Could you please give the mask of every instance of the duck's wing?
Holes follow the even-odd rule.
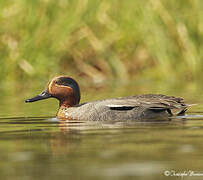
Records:
[[[130,110],[136,107],[141,107],[155,111],[162,111],[167,110],[168,113],[172,115],[177,115],[184,114],[184,113],[187,109],[188,105],[184,103],[182,98],[178,98],[173,96],[157,95],[149,94],[147,95],[133,96],[121,98],[113,99],[106,102],[106,106],[107,106],[113,110]]]

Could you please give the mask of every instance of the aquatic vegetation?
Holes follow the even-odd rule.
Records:
[[[45,82],[48,77],[52,77],[59,74],[66,74],[72,76],[81,77],[85,80],[95,83],[104,83],[108,79],[118,79],[121,81],[128,81],[135,77],[157,80],[163,80],[187,82],[191,82],[200,80],[203,70],[202,53],[202,27],[203,29],[202,12],[203,4],[201,0],[189,1],[182,0],[178,1],[173,0],[169,1],[160,0],[138,1],[127,0],[125,1],[73,0],[61,0],[57,1],[51,0],[32,0],[28,1],[24,0],[19,1],[16,0],[12,1],[0,1],[0,18],[1,22],[0,31],[0,57],[1,61],[0,72],[0,83],[6,84],[10,83],[25,84],[28,79],[38,82],[42,77]]]

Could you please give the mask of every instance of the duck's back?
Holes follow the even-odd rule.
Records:
[[[79,120],[93,120],[97,121],[114,120],[146,120],[159,118],[167,118],[173,115],[184,114],[188,106],[184,103],[182,98],[177,98],[173,96],[158,95],[152,94],[148,94],[144,95],[132,96],[127,97],[117,98],[91,102],[85,103],[66,109],[64,113],[68,119],[69,118]]]

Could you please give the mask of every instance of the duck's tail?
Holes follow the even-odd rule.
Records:
[[[177,116],[181,116],[184,115],[187,110],[188,107],[195,105],[198,105],[196,104],[186,104],[182,107],[177,109],[171,109],[167,110],[169,114]]]

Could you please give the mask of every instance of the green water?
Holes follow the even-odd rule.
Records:
[[[128,122],[124,121],[120,122],[108,122],[104,123],[94,122],[62,122],[54,117],[58,104],[56,100],[52,99],[29,104],[24,104],[24,99],[32,96],[38,93],[29,91],[24,94],[20,94],[15,99],[8,95],[2,97],[0,117],[0,179],[18,180],[53,179],[116,179],[165,179],[164,171],[168,170],[173,176],[173,171],[182,173],[192,171],[199,172],[203,172],[203,146],[202,142],[203,136],[203,110],[201,95],[197,97],[193,94],[188,95],[184,93],[185,99],[191,103],[198,102],[198,105],[192,107],[184,117],[176,118],[168,122],[144,123]],[[83,94],[83,101],[111,97],[116,96],[131,95],[133,91],[129,92],[125,87],[124,90],[109,91],[105,92],[88,92]],[[202,176],[196,177],[192,177],[188,175],[185,179],[202,179]],[[173,92],[167,91],[167,94],[181,95],[178,91]],[[171,176],[166,179],[175,179]]]

